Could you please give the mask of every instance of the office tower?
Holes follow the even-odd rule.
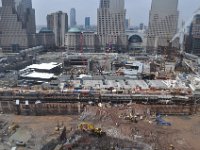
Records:
[[[86,29],[90,28],[90,17],[85,17],[85,27]]]
[[[18,50],[30,47],[35,46],[34,35],[36,31],[35,16],[35,11],[32,7],[32,1],[30,0],[2,0],[2,6],[0,9],[0,13],[1,17],[0,22],[0,46],[6,51],[18,51]]]
[[[140,30],[144,30],[144,24],[142,23],[140,23],[139,28]]]
[[[131,24],[131,20],[130,19],[126,19],[125,22],[125,29],[128,30],[130,28]]]
[[[98,31],[97,29],[98,34],[113,34],[117,35],[124,34],[125,32],[125,22],[124,24],[125,19],[126,11],[124,8],[124,4],[125,4],[124,0],[100,0],[100,5],[98,11],[98,21],[97,25],[98,27]]]
[[[111,45],[117,45],[117,48],[120,44],[120,48],[123,44],[123,46],[127,45],[127,38],[125,35],[125,19],[126,11],[124,7],[125,3],[124,0],[100,0],[100,4],[98,9],[97,12],[97,33],[99,36],[100,46]]]
[[[18,13],[18,18],[19,16],[23,23],[24,24],[22,25],[27,27],[27,32],[30,33],[35,33],[36,31],[35,15],[35,11],[36,10],[32,9],[32,1],[30,0],[15,0],[15,6]]]
[[[32,8],[32,1],[30,0],[15,0],[15,5],[19,5],[21,2],[23,4],[24,8]]]
[[[179,13],[177,9],[178,5],[178,0],[152,0],[151,11],[150,9],[149,20],[149,24],[147,42],[147,51],[151,52],[159,49],[163,50],[168,44],[168,41],[170,41],[176,33],[177,32],[178,20]]]
[[[191,23],[188,37],[186,41],[187,44],[185,48],[186,52],[196,55],[200,56],[200,14],[198,14],[194,16],[192,23]]]
[[[56,46],[60,47],[64,47],[65,39],[65,33],[67,33],[68,29],[68,17],[67,13],[62,13],[64,12],[61,11],[57,12],[47,15],[47,25],[48,29],[52,30],[54,32],[55,36],[55,42]]]
[[[70,27],[75,27],[77,25],[76,20],[76,9],[75,8],[71,8],[70,13]]]

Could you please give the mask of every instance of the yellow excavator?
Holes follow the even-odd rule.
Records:
[[[107,133],[105,132],[100,128],[94,128],[96,127],[92,124],[87,122],[84,122],[79,125],[79,129],[82,131],[87,132],[94,135],[99,136],[103,136]]]

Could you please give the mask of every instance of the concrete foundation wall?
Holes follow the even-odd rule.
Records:
[[[84,105],[80,103],[43,103],[35,105],[36,104],[24,105],[26,104],[17,105],[16,106],[14,102],[0,102],[0,112],[7,113],[14,113],[20,115],[74,115],[82,113],[82,112],[84,109]]]
[[[14,113],[18,115],[76,115],[80,114],[84,111],[84,107],[85,107],[84,103],[43,103],[35,105],[36,104],[24,105],[26,104],[15,105],[15,103],[13,102],[2,101],[1,103],[0,101],[0,112],[7,113]],[[147,109],[143,109],[147,111],[147,110],[152,114],[161,113],[159,114],[177,115],[181,115],[183,114],[188,115],[195,114],[200,112],[200,105],[193,106],[175,105],[141,105]]]

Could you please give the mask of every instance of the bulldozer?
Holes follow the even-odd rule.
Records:
[[[105,133],[101,128],[96,128],[93,124],[85,122],[83,124],[82,122],[79,126],[79,129],[82,131],[86,132],[93,135],[101,137],[102,136],[106,135],[106,131]]]

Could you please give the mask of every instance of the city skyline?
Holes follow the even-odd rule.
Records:
[[[97,19],[96,17],[97,11],[96,11],[99,6],[99,0],[86,0],[88,1],[83,3],[83,1],[81,0],[73,0],[75,1],[69,0],[52,0],[47,2],[47,0],[42,0],[44,1],[38,0],[34,0],[33,2],[33,6],[36,10],[36,21],[37,25],[46,25],[46,23],[45,19],[47,14],[53,12],[61,10],[70,14],[70,9],[74,7],[75,9],[76,7],[77,15],[77,24],[85,25],[84,24],[84,20],[86,16],[90,16],[91,18],[91,25],[96,25],[97,23]],[[127,11],[127,18],[131,18],[131,25],[139,25],[142,21],[146,26],[148,23],[149,17],[149,13],[151,6],[151,0],[125,0],[125,7]],[[200,7],[200,4],[198,0],[181,0],[180,2],[179,0],[179,5],[178,9],[180,12],[180,17],[179,21],[183,20],[186,21],[191,17],[193,12],[199,7]],[[44,6],[50,6],[48,7],[42,7]],[[88,11],[88,8],[90,8],[90,11]]]

